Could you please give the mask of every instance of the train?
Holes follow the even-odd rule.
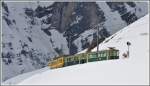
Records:
[[[79,54],[71,55],[63,55],[55,58],[48,63],[48,66],[52,69],[60,68],[73,65],[82,64],[90,62],[99,61],[108,60],[115,59],[119,59],[119,50],[116,49],[111,47],[111,48],[104,50],[93,52],[88,52]]]

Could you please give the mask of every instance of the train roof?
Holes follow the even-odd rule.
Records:
[[[108,47],[99,51],[111,50],[117,50],[117,51],[119,50],[114,47]]]
[[[107,48],[99,51],[99,52],[102,51],[107,51],[109,50],[120,51],[114,47],[107,47]],[[74,56],[72,55],[61,55],[57,57],[52,58],[54,59],[53,60],[63,57],[65,57],[63,58],[70,56]],[[92,53],[90,52],[86,52],[84,53],[79,53],[81,54]],[[76,54],[74,55],[78,55],[80,54]],[[92,51],[95,52],[97,51]]]
[[[57,57],[52,58],[54,59],[53,60],[63,57],[69,56],[71,55],[61,55]]]

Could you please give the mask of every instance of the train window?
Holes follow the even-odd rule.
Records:
[[[98,57],[100,57],[100,53],[98,53]]]
[[[102,55],[102,51],[100,54],[100,57],[104,57]]]
[[[111,51],[111,56],[114,56],[114,51]]]
[[[73,57],[70,57],[70,61],[73,61]]]
[[[117,56],[117,52],[115,51],[113,51],[113,56]]]
[[[107,57],[106,56],[105,54],[107,53],[103,52],[103,57]]]
[[[101,52],[100,55],[100,57],[103,57],[103,52]]]
[[[74,61],[76,61],[76,56],[72,58],[74,58]]]
[[[59,59],[58,62],[61,63],[62,61],[62,59]]]
[[[53,60],[52,65],[54,65],[54,61]]]
[[[81,59],[84,59],[84,57],[85,56],[81,55]]]
[[[75,61],[79,60],[78,59],[78,57],[75,57]]]
[[[75,59],[75,57],[72,57],[73,62]]]
[[[71,61],[75,60],[74,59],[74,57],[71,57]]]
[[[101,57],[101,53],[100,54],[99,52],[98,57]]]
[[[103,55],[104,55],[105,58],[107,55],[105,51]]]
[[[64,58],[64,62],[67,62],[66,58]]]
[[[110,52],[108,50],[107,52],[107,56],[110,56]]]
[[[55,65],[55,62],[53,60],[52,65]]]
[[[69,62],[69,58],[67,58],[67,62]]]
[[[89,55],[91,59],[92,55],[92,54]]]
[[[70,58],[68,58],[68,63],[70,60]]]
[[[93,56],[94,55],[90,54],[90,58],[93,58]]]
[[[115,51],[115,56],[117,56],[117,51]]]
[[[79,60],[79,57],[77,57],[77,60]]]
[[[116,55],[115,54],[113,50],[112,52],[112,56]]]
[[[111,56],[113,56],[113,53],[110,49],[109,54]]]
[[[61,60],[59,59],[55,62],[57,63]]]
[[[101,57],[103,57],[103,52],[101,52]]]
[[[54,64],[57,64],[57,60],[56,61],[55,59]]]
[[[78,59],[77,55],[75,58],[74,56],[75,61],[79,60]]]
[[[94,55],[90,54],[90,58],[94,57],[92,56]]]
[[[55,65],[55,62],[53,62],[53,65]]]
[[[50,65],[53,65],[53,62],[51,62]]]
[[[70,56],[68,59],[69,63],[71,60]]]
[[[117,56],[119,56],[119,51],[117,51]]]
[[[114,51],[112,51],[111,54],[111,56],[114,56]]]
[[[94,53],[93,56],[93,58],[97,58],[97,53]]]

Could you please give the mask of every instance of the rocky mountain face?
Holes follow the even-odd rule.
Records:
[[[65,54],[75,54],[80,51],[91,46],[95,43],[97,36],[97,29],[92,28],[98,24],[101,24],[101,27],[99,27],[99,42],[103,41],[107,37],[119,30],[135,21],[148,13],[148,3],[144,2],[3,2],[2,5],[2,75],[3,81],[20,74],[44,67],[47,65],[48,61],[57,56]]]

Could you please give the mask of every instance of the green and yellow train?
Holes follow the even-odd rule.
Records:
[[[66,55],[60,56],[56,58],[49,62],[48,66],[52,69],[64,67],[72,65],[81,64],[89,62],[98,61],[106,60],[115,59],[119,59],[119,50],[112,48],[107,49],[109,50],[104,50],[96,52],[90,52],[84,53],[73,55]]]

